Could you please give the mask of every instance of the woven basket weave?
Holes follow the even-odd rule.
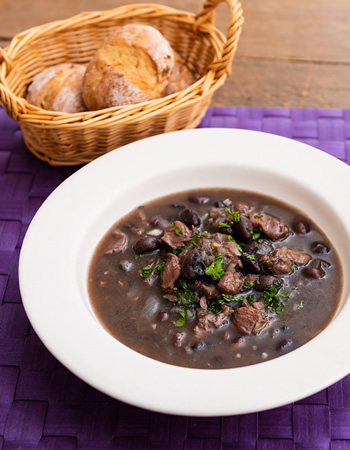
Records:
[[[197,126],[210,103],[214,91],[223,84],[230,72],[243,21],[241,6],[237,0],[206,0],[198,15],[155,4],[136,4],[105,11],[83,13],[66,20],[54,22],[28,30],[14,37],[6,49],[0,49],[0,101],[9,116],[18,122],[22,130],[27,147],[39,158],[53,165],[74,165],[88,162],[109,151],[136,140],[158,134]],[[172,46],[182,57],[188,66],[199,78],[192,86],[180,92],[158,99],[134,105],[122,106],[96,111],[72,114],[45,111],[30,104],[25,100],[26,90],[35,75],[50,66],[65,62],[87,64],[96,50],[115,30],[117,26],[137,22],[154,26],[167,38]],[[215,8],[224,1],[229,9],[229,23],[226,38],[214,25]]]

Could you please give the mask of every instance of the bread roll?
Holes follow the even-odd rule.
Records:
[[[83,95],[84,101],[89,110],[96,110],[116,106],[133,104],[155,99],[164,96],[167,87],[169,75],[174,63],[174,56],[173,51],[169,43],[158,30],[148,25],[136,24],[130,24],[121,27],[99,48],[88,65],[83,82]]]
[[[165,95],[169,95],[185,89],[194,83],[197,79],[194,74],[194,73],[190,71],[181,58],[175,51],[174,53],[174,65],[169,75],[169,80]]]
[[[36,106],[44,109],[58,112],[73,113],[81,112],[86,110],[82,96],[82,81],[86,69],[84,65],[68,63],[63,63],[48,68],[36,75],[28,88],[27,98],[28,102]]]

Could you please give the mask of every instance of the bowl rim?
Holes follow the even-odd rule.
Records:
[[[80,169],[61,184],[42,205],[30,225],[23,242],[19,264],[19,282],[24,308],[35,331],[51,353],[70,370],[90,385],[112,397],[136,406],[163,413],[192,416],[219,416],[250,413],[278,407],[309,396],[338,381],[350,372],[350,358],[345,358],[350,331],[347,325],[350,316],[349,281],[344,279],[343,303],[340,311],[326,329],[308,343],[294,351],[276,359],[241,368],[212,370],[190,369],[161,363],[134,352],[110,336],[96,320],[89,305],[86,287],[86,273],[92,250],[101,237],[118,218],[112,220],[115,210],[127,212],[148,199],[166,181],[165,191],[173,192],[179,181],[176,177],[180,173],[188,175],[196,168],[198,175],[183,184],[190,187],[202,182],[201,175],[211,173],[216,168],[215,183],[226,183],[234,173],[235,182],[243,183],[246,169],[255,174],[272,174],[271,190],[277,179],[279,196],[292,195],[290,187],[294,185],[298,195],[310,194],[309,204],[315,199],[333,206],[342,227],[341,232],[347,239],[346,246],[350,246],[350,206],[343,200],[350,187],[349,167],[337,159],[303,143],[267,133],[235,129],[201,129],[177,131],[140,140],[104,155]],[[309,171],[317,163],[318,169],[327,169],[327,177],[320,179],[317,171]],[[224,394],[218,396],[219,386],[226,386]],[[350,268],[350,260],[345,255],[345,262]],[[339,348],[334,352],[334,341]],[[122,200],[127,194],[129,202]],[[220,152],[215,151],[220,143]],[[319,191],[321,181],[323,190]]]

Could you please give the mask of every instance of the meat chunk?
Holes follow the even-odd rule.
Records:
[[[126,235],[122,232],[118,230],[116,230],[113,234],[113,242],[109,248],[105,251],[105,254],[113,254],[123,252],[125,251],[128,245],[128,239]]]
[[[264,306],[262,302],[257,302],[250,305],[246,305],[236,309],[233,313],[235,323],[240,332],[247,334],[252,334],[257,335],[264,329],[268,326],[271,320],[265,313]]]
[[[220,280],[217,287],[222,292],[233,295],[236,294],[241,291],[241,289],[243,285],[244,279],[243,275],[239,272],[226,272],[222,278]]]
[[[195,282],[195,286],[196,292],[198,292],[200,297],[201,296],[205,296],[207,298],[220,298],[221,296],[220,292],[217,289],[214,285],[207,285],[200,281],[201,280],[196,280]]]
[[[228,317],[233,311],[229,307],[225,306],[223,308],[223,312],[217,315],[212,312],[208,311],[201,310],[197,312],[197,316],[199,319],[198,323],[195,327],[193,331],[195,336],[200,339],[211,334],[215,329],[220,327],[227,323],[228,323]]]
[[[174,284],[176,280],[180,277],[181,273],[181,264],[178,257],[172,253],[168,253],[167,261],[160,275],[162,289],[167,291],[171,291],[175,290]]]
[[[262,256],[259,261],[263,264],[264,268],[269,272],[273,274],[278,275],[290,274],[293,270],[293,265],[302,266],[306,264],[311,260],[311,256],[307,254],[291,249],[285,246],[273,250],[273,252],[268,255]]]
[[[243,214],[249,212],[252,208],[252,206],[246,203],[242,202],[236,202],[234,205],[234,210],[237,211],[238,211]]]
[[[282,238],[286,236],[289,232],[288,228],[284,223],[277,219],[264,213],[259,213],[254,211],[249,213],[249,218],[253,225],[254,226],[260,227],[267,237],[274,241]]]
[[[191,232],[186,225],[179,221],[175,221],[174,223],[169,225],[165,228],[165,232],[161,239],[166,244],[173,249],[175,249],[180,246],[184,246],[190,239]]]
[[[246,290],[245,283],[249,284],[253,283],[257,280],[258,276],[255,274],[250,274],[244,275],[239,272],[226,272],[224,276],[220,280],[217,287],[222,292],[233,295],[245,290]]]
[[[174,343],[175,347],[181,347],[185,338],[186,338],[186,333],[183,331],[182,331],[175,334],[175,341]]]

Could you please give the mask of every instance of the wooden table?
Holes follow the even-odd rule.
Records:
[[[223,87],[215,93],[212,104],[216,106],[244,105],[249,106],[350,108],[350,0],[242,0],[245,21],[237,53],[232,66],[232,74]],[[5,47],[14,35],[28,28],[54,20],[66,18],[83,11],[109,9],[138,1],[122,0],[0,0],[0,46]],[[203,2],[199,0],[164,0],[155,3],[159,3],[188,11],[199,12]],[[216,22],[217,26],[224,31],[227,18],[227,7],[223,4],[218,8]]]

